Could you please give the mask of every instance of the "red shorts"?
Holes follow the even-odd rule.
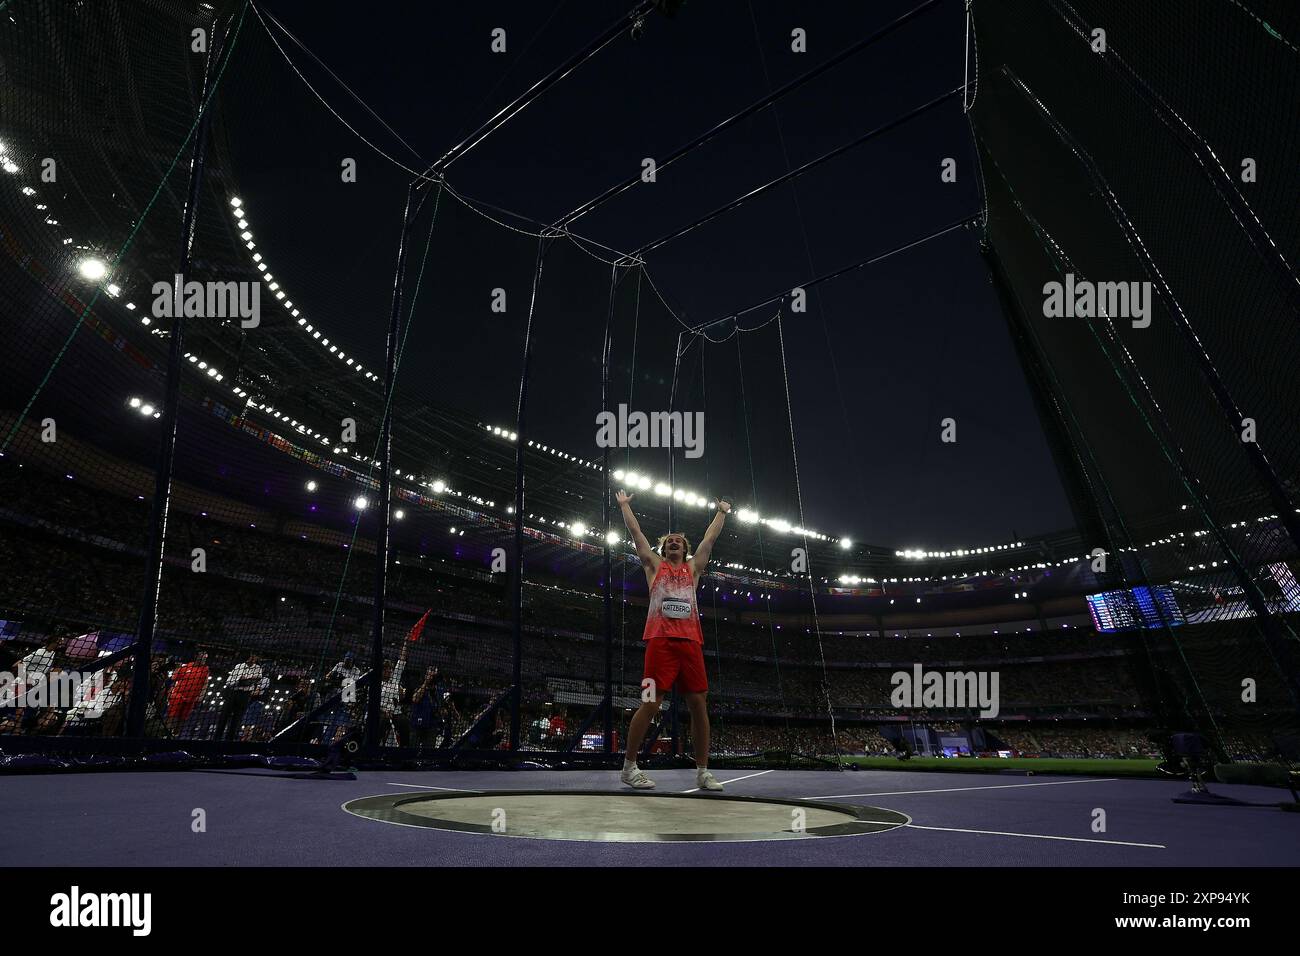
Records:
[[[643,676],[655,681],[656,695],[662,694],[674,689],[687,693],[704,693],[708,688],[702,645],[692,640],[662,636],[649,639],[647,643]]]

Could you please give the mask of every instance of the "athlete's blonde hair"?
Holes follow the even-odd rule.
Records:
[[[681,537],[685,544],[685,556],[690,557],[693,553],[693,548],[689,539],[684,533],[678,532],[669,532],[659,537],[655,549],[659,554],[663,555],[663,546],[667,538],[674,535]]]

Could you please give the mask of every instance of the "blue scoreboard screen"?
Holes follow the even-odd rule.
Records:
[[[1112,632],[1142,629],[1159,629],[1167,625],[1176,626],[1184,624],[1186,620],[1170,588],[1159,586],[1154,588],[1138,587],[1132,589],[1104,592],[1086,596],[1095,629],[1100,632]]]

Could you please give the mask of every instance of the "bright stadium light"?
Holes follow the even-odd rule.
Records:
[[[849,550],[851,548],[852,544],[851,540],[847,538],[842,538],[840,544],[841,548],[845,550]]]
[[[96,258],[86,258],[81,261],[78,266],[80,274],[85,278],[91,281],[97,281],[103,278],[107,271],[106,265],[100,260]]]
[[[393,515],[396,520],[400,520],[404,519],[405,515],[404,510],[398,509],[394,511]]]
[[[446,484],[441,480],[437,480],[432,483],[431,488],[435,493],[440,494],[446,490]]]
[[[147,403],[141,405],[139,410],[142,415],[147,416],[154,415],[155,410],[152,405]]]
[[[354,507],[358,510],[363,510],[368,506],[368,502],[366,498],[362,496],[358,496],[354,502]]]
[[[581,522],[575,522],[571,527],[572,534],[575,538],[579,538],[585,536],[587,529],[586,525]]]
[[[641,476],[637,483],[637,487],[642,490],[649,490],[652,485],[651,479],[645,476]]]
[[[622,481],[625,477],[625,473],[622,469],[617,469],[613,471],[612,476],[616,481]]]
[[[310,492],[315,492],[318,487],[317,481],[311,480],[306,483],[306,490]]]
[[[133,397],[129,399],[129,403],[130,407],[138,409],[141,405],[141,399],[137,397]]]
[[[660,482],[654,486],[655,493],[660,496],[670,496],[673,490],[665,483]]]
[[[605,538],[606,541],[611,547],[620,543],[620,537],[616,532],[611,530],[607,534]]]

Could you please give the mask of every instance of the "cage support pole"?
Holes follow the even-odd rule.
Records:
[[[379,456],[380,470],[379,509],[376,533],[376,566],[369,688],[367,698],[363,745],[365,752],[374,754],[380,748],[381,694],[383,679],[383,637],[386,607],[386,590],[391,528],[391,470],[392,410],[400,332],[400,316],[408,250],[407,237],[410,225],[412,204],[417,186],[412,182],[408,187],[398,245],[397,261],[386,346],[384,385],[385,400],[380,427]]]
[[[520,731],[520,710],[522,695],[522,629],[524,517],[525,493],[526,410],[532,351],[532,326],[545,255],[552,235],[544,235],[539,241],[526,327],[516,419],[516,460],[514,522],[514,558],[511,577],[511,601],[513,646],[510,745],[511,752],[519,751]]]
[[[613,752],[612,734],[613,730],[612,657],[613,622],[612,603],[612,558],[610,497],[611,493],[609,448],[607,444],[602,450],[603,508],[604,537],[603,544],[603,580],[604,678],[603,750],[607,755]],[[609,367],[612,344],[612,323],[615,306],[619,264],[615,262],[611,267],[610,292],[602,354],[601,404],[603,413],[609,412]]]
[[[183,310],[176,310],[171,329],[154,491],[150,509],[145,585],[137,629],[130,695],[124,727],[125,737],[144,737],[148,703],[152,645],[156,631],[167,520],[170,507],[179,412],[184,322]],[[224,42],[224,33],[214,28],[211,32],[213,40],[205,67],[203,87],[199,100],[202,112],[198,119],[189,172],[188,192],[183,213],[182,240],[177,273],[182,284],[190,272],[192,247],[201,192],[211,112],[211,95]]]

